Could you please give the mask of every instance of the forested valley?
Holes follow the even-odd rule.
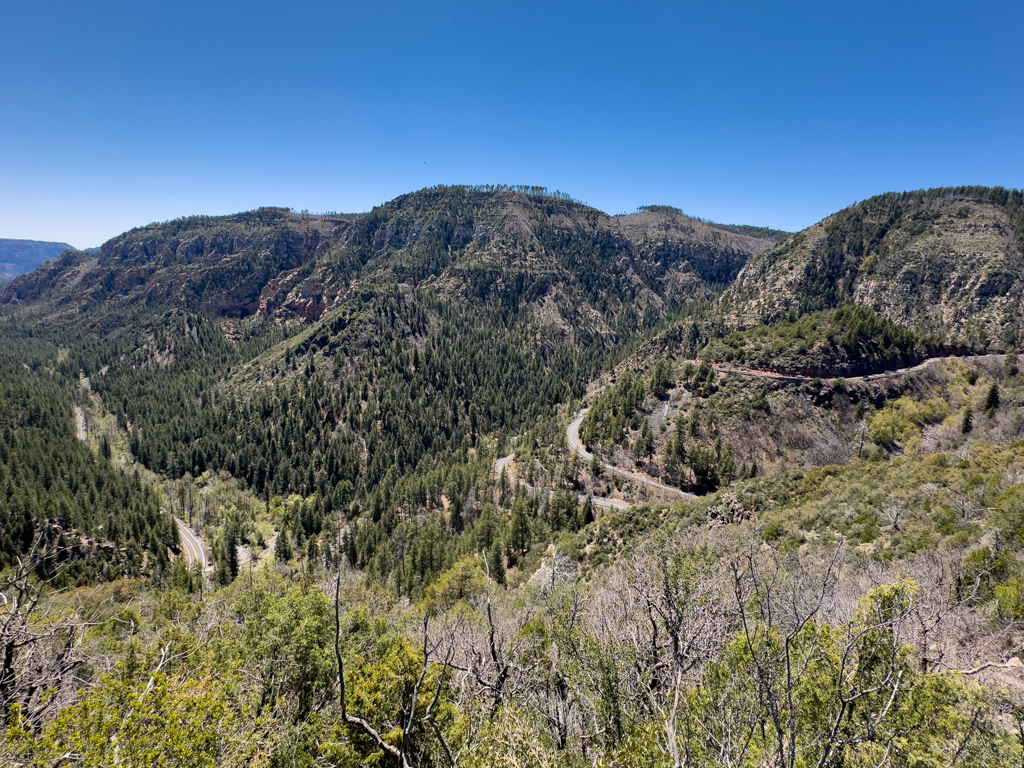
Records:
[[[193,217],[131,230],[91,253],[73,251],[0,289],[0,764],[28,766],[844,766],[1024,766],[1024,377],[1015,351],[1022,337],[1024,214],[1020,191],[963,187],[872,198],[800,233],[710,223],[662,205],[612,217],[542,187],[433,187],[359,214],[316,216],[275,207],[229,217]],[[935,264],[934,241],[989,259],[950,284]]]

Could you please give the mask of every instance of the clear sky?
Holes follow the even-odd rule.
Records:
[[[808,2],[604,2],[512,1],[438,2],[218,2],[214,0],[4,2],[0,15],[0,237],[65,241],[79,247],[93,246],[133,226],[190,214],[221,214],[272,204],[314,211],[362,211],[403,193],[439,183],[538,184],[563,191],[612,214],[647,204],[670,204],[712,220],[800,229],[853,202],[884,191],[962,184],[1024,186],[1024,4],[1020,0]]]

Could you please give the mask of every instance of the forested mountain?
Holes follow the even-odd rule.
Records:
[[[615,217],[537,187],[438,187],[402,196],[363,214],[312,215],[275,207],[224,217],[194,217],[132,229],[90,254],[72,250],[0,291],[0,764],[20,765],[493,766],[989,766],[1024,758],[1024,381],[1014,349],[1020,327],[1022,205],[1019,191],[962,188],[873,197],[797,234],[703,221],[662,205]],[[188,526],[201,540],[186,550]]]
[[[109,452],[92,453],[75,435],[69,394],[60,377],[39,370],[49,361],[38,358],[31,346],[7,338],[0,354],[0,446],[0,570],[16,564],[20,557],[42,546],[55,552],[52,560],[42,564],[42,575],[61,572],[56,582],[63,585],[164,571],[168,563],[169,548],[177,548],[177,530],[169,516],[159,514],[157,494],[135,474],[130,476],[111,465]]]
[[[656,206],[634,215],[614,217],[535,187],[532,193],[506,188],[438,187],[403,196],[366,214],[314,216],[271,207],[229,217],[193,217],[136,229],[104,244],[97,256],[72,252],[35,274],[16,279],[0,297],[3,302],[67,319],[103,304],[170,306],[232,318],[268,316],[279,320],[315,320],[350,297],[353,281],[428,284],[443,295],[501,307],[507,315],[530,307],[556,335],[572,337],[577,328],[592,334],[629,336],[638,323],[649,327],[687,298],[706,297],[733,279],[748,257],[772,246],[778,234],[767,230],[722,227],[687,217],[675,210]]]
[[[234,316],[249,316],[258,309],[260,292],[269,280],[325,251],[332,243],[332,238],[349,223],[345,217],[306,217],[278,208],[264,208],[253,212],[223,217],[196,216],[134,229],[103,244],[98,253],[71,251],[37,271],[13,281],[5,290],[0,301],[14,305],[33,305],[38,316],[58,315],[72,320],[104,304],[176,306]]]
[[[732,315],[740,324],[749,326],[852,303],[867,306],[889,320],[922,333],[945,335],[977,347],[1016,345],[1024,333],[1024,199],[1020,191],[977,187],[961,187],[879,195],[840,211],[747,262],[730,291]]]
[[[0,238],[0,284],[5,283],[19,275],[33,271],[47,261],[56,257],[73,246],[64,243]]]
[[[405,195],[367,214],[313,216],[274,207],[228,217],[194,217],[132,230],[104,244],[98,254],[69,251],[36,272],[13,281],[2,294],[7,336],[20,341],[65,383],[86,376],[123,437],[126,456],[169,480],[225,471],[264,501],[274,494],[318,496],[319,517],[337,515],[353,501],[380,506],[379,487],[453,461],[464,463],[486,435],[515,432],[581,394],[608,354],[684,306],[693,297],[711,298],[733,278],[748,257],[769,247],[781,233],[709,224],[669,208],[649,207],[631,216],[612,217],[543,189],[451,187]]]

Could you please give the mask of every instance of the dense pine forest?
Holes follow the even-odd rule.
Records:
[[[614,217],[538,187],[440,187],[403,196],[366,214],[314,216],[274,207],[228,217],[193,217],[129,230],[94,253],[71,252],[0,289],[0,762],[6,765],[358,766],[986,766],[1024,762],[1024,382],[1016,352],[1022,298],[1020,192],[966,187],[873,198],[794,235],[765,228],[714,224],[661,205]],[[955,285],[920,266],[935,238],[989,260]]]

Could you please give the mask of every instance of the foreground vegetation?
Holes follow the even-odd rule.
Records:
[[[575,538],[544,549],[531,574],[514,590],[501,586],[486,558],[469,555],[457,561],[414,602],[371,584],[336,558],[304,558],[288,567],[269,559],[214,594],[128,581],[45,597],[48,627],[25,621],[37,657],[55,656],[71,636],[79,651],[55,662],[62,674],[31,696],[21,674],[8,689],[4,760],[13,764],[247,765],[512,765],[993,765],[998,758],[1020,760],[1016,688],[1001,685],[999,651],[1023,611],[1015,542],[998,551],[972,544],[974,520],[959,525],[968,534],[917,557],[898,545],[897,556],[878,559],[826,522],[818,540],[801,544],[769,518],[767,527],[751,521],[712,526],[654,527],[598,571],[579,563]],[[801,498],[841,493],[829,474],[804,477],[794,489],[774,493],[781,506],[800,506]],[[1024,511],[1019,484],[999,495],[994,520],[1001,530],[1018,530]],[[914,539],[917,517],[889,525],[893,540]],[[740,506],[764,496],[757,486],[740,492]],[[27,581],[4,588],[32,593]],[[72,693],[86,679],[87,693]]]
[[[1019,209],[1017,192],[944,190],[876,201],[800,235],[706,223],[659,205],[614,219],[539,188],[451,188],[406,195],[365,215],[310,217],[276,209],[150,225],[111,241],[99,256],[71,253],[0,295],[0,764],[25,766],[714,766],[835,768],[1024,765],[1024,384],[1016,354],[948,359],[898,376],[858,376],[986,346],[993,333],[920,321],[910,331],[891,306],[876,312],[849,300],[857,274],[879,275],[936,227],[960,236]],[[727,287],[751,257],[768,270],[803,252],[843,262],[790,270],[805,295],[749,299]],[[211,568],[188,563],[174,518],[189,524],[208,543]],[[1014,297],[994,270],[984,288],[999,312],[1012,314]],[[585,404],[579,438],[596,456],[585,462],[570,449],[566,428]],[[786,379],[733,375],[736,366],[804,374]],[[643,475],[688,491],[686,502],[657,490]],[[884,231],[872,229],[882,203],[895,211]],[[807,299],[838,278],[845,281],[819,303]],[[1008,350],[1016,332],[1008,321],[998,337]]]

